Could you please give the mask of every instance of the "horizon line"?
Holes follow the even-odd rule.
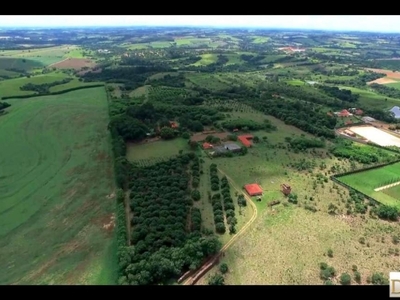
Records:
[[[180,24],[174,25],[170,24],[166,25],[157,24],[151,25],[147,24],[143,25],[137,24],[131,24],[107,25],[103,24],[103,25],[35,25],[0,25],[0,30],[5,29],[65,29],[69,28],[73,29],[96,28],[133,28],[137,27],[154,28],[190,28],[213,29],[241,29],[276,30],[308,31],[336,32],[373,33],[382,33],[391,34],[400,33],[400,31],[384,31],[353,29],[329,29],[311,28],[303,27],[305,28],[293,27],[279,27],[257,26],[248,25],[250,26],[220,25],[186,25]]]

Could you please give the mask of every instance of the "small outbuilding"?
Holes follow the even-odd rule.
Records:
[[[262,188],[257,184],[248,184],[244,186],[244,187],[247,193],[251,196],[261,196],[263,193]]]
[[[230,144],[225,144],[224,146],[226,150],[233,152],[239,152],[241,151],[241,147],[238,145],[234,143],[228,143]]]

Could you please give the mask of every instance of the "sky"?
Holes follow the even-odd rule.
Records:
[[[177,16],[173,15],[120,15],[116,16],[110,15],[92,15],[88,16],[84,15],[49,15],[43,16],[33,15],[16,16],[4,15],[0,17],[0,27],[43,27],[98,26],[197,26],[230,27],[287,28],[331,30],[386,32],[400,32],[400,16],[390,16],[386,15],[382,16],[374,15],[363,16],[359,15],[353,16],[347,15],[343,16],[335,15],[292,15],[288,16],[272,15],[180,15]]]

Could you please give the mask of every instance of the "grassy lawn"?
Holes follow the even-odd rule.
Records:
[[[67,83],[59,85],[54,86],[49,89],[51,93],[52,92],[57,92],[69,89],[78,87],[91,86],[98,84],[104,84],[101,82],[82,82],[80,81],[76,78],[74,78],[74,79]]]
[[[25,71],[28,71],[35,68],[40,68],[44,66],[43,64],[37,61],[29,59],[17,58],[0,57],[0,69],[4,70],[7,69],[13,69]]]
[[[259,36],[252,36],[250,37],[254,39],[253,40],[252,43],[259,44],[268,42],[270,39],[269,37]]]
[[[175,155],[178,155],[180,150],[185,152],[190,150],[188,143],[188,141],[182,138],[178,138],[171,140],[163,140],[152,142],[147,143],[139,144],[128,143],[127,150],[127,159],[132,162],[136,162],[143,166],[150,165],[159,161],[170,158]]]
[[[116,278],[111,278],[116,263],[110,260],[112,249],[112,233],[102,226],[113,222],[113,214],[115,207],[113,169],[109,134],[107,130],[108,120],[107,98],[103,87],[71,92],[63,95],[39,97],[23,100],[19,99],[7,101],[12,105],[8,113],[0,117],[0,139],[7,142],[0,149],[1,157],[8,158],[0,160],[0,229],[0,267],[7,271],[0,274],[0,284],[95,284],[101,282],[111,284],[115,283]]]
[[[343,272],[351,272],[351,265],[357,265],[362,277],[362,283],[366,284],[366,278],[374,272],[387,272],[400,266],[388,252],[390,248],[399,248],[391,243],[391,234],[400,234],[400,228],[395,224],[368,218],[368,215],[353,214],[346,217],[346,205],[348,201],[348,191],[329,180],[333,165],[340,172],[349,169],[351,163],[327,155],[325,149],[316,149],[314,153],[309,152],[296,153],[285,148],[285,136],[309,135],[272,117],[268,117],[279,129],[270,133],[260,131],[252,133],[261,138],[266,135],[266,141],[255,144],[244,157],[218,158],[212,161],[232,178],[239,187],[249,183],[259,183],[264,191],[261,203],[253,199],[258,209],[258,218],[244,234],[227,251],[222,261],[227,263],[230,271],[225,275],[225,283],[230,285],[239,284],[323,284],[319,276],[319,262],[325,262],[335,267],[339,274]],[[292,192],[298,196],[298,205],[290,204],[280,190],[282,182],[292,186]],[[260,121],[265,117],[259,114],[248,111],[231,113],[231,118],[239,117]],[[197,284],[207,284],[208,275],[216,272],[219,267],[215,267]],[[336,215],[327,214],[330,203],[337,207]],[[269,208],[267,204],[274,200],[282,201],[277,205]],[[296,168],[300,164],[309,164],[304,172]],[[333,257],[329,258],[326,254],[329,248],[333,250]],[[360,237],[364,237],[366,241],[363,246],[359,241]],[[334,283],[339,284],[336,277]]]
[[[193,84],[199,86],[203,86],[203,87],[215,90],[219,90],[229,88],[229,83],[225,83],[224,81],[220,80],[218,76],[216,75],[211,74],[207,74],[191,73],[192,74],[187,74],[186,77]]]

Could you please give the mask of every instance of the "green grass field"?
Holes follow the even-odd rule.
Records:
[[[254,39],[253,40],[252,43],[259,44],[268,42],[270,39],[269,37],[259,36],[252,36],[250,37]]]
[[[41,48],[22,50],[9,50],[1,52],[0,56],[12,58],[23,58],[32,60],[36,61],[41,64],[46,66],[57,62],[63,60],[68,52],[73,51],[78,47],[70,45],[62,45],[64,46],[49,47],[45,48]]]
[[[0,57],[0,69],[4,70],[7,69],[15,69],[24,71],[28,71],[35,68],[40,68],[44,65],[37,61],[29,59],[18,58],[14,58]]]
[[[184,151],[182,152],[190,151],[188,140],[181,138],[177,138],[172,140],[163,140],[141,144],[128,143],[127,148],[127,159],[132,162],[135,162],[142,166],[150,165],[159,161],[164,160],[170,158],[175,155],[178,155],[180,150]]]
[[[219,90],[229,88],[230,84],[225,82],[221,80],[217,76],[217,75],[208,74],[190,73],[191,74],[186,74],[186,78],[193,84],[198,86],[202,86],[211,89],[215,90]]]
[[[385,84],[386,86],[398,89],[400,89],[400,80],[399,82],[393,83]]]
[[[191,65],[196,66],[208,65],[212,63],[215,63],[217,60],[218,59],[216,54],[213,54],[208,53],[204,54],[201,54],[202,59]]]
[[[392,205],[400,208],[400,194],[397,194],[397,197],[393,197],[396,191],[398,191],[398,187],[389,188],[388,190],[384,190],[375,192],[374,189],[389,184],[388,181],[395,179],[398,180],[400,177],[400,163],[396,163],[398,164],[391,165],[376,169],[354,174],[348,175],[342,177],[336,178],[340,181],[347,184],[352,187],[386,205]],[[394,189],[393,192],[389,190]]]
[[[365,90],[357,88],[350,87],[344,86],[339,86],[339,88],[350,90],[355,94],[359,94],[360,95],[359,102],[369,106],[371,107],[378,108],[389,109],[393,107],[395,105],[399,105],[400,103],[400,99],[393,98],[380,95],[374,92],[369,90]]]
[[[5,80],[0,82],[0,97],[16,96],[25,95],[32,95],[36,93],[32,91],[23,91],[19,88],[24,85],[29,83],[36,84],[44,84],[62,80],[68,77],[72,77],[64,73],[59,71],[54,72],[32,76],[30,78],[24,77],[16,78]],[[57,92],[68,89],[80,86],[88,86],[96,84],[99,84],[99,82],[93,82],[87,83],[79,81],[76,77],[73,80],[67,83],[59,85],[54,86],[50,88],[50,92]]]
[[[104,228],[104,224],[112,223],[115,206],[115,191],[110,140],[107,129],[108,121],[108,106],[104,88],[92,88],[55,96],[49,96],[26,99],[8,100],[11,105],[8,113],[0,117],[0,140],[5,141],[0,149],[0,216],[0,265],[2,270],[7,270],[0,273],[0,284],[80,284],[115,283],[115,260],[111,259],[115,250],[113,243],[112,232]]]

